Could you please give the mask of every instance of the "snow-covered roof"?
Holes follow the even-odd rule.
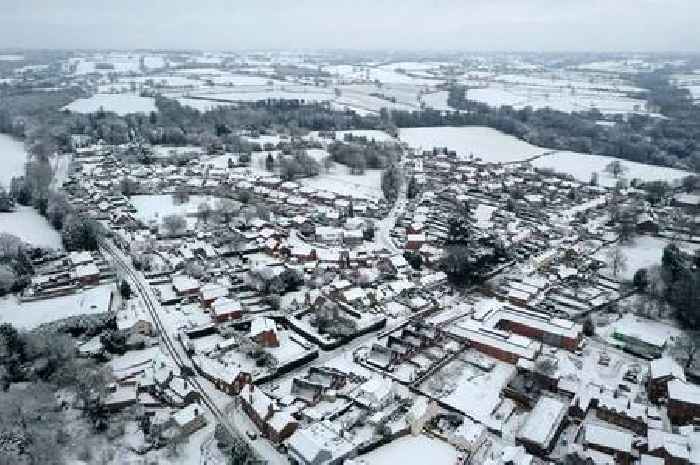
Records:
[[[632,433],[610,428],[599,424],[587,424],[585,427],[585,439],[586,443],[602,446],[613,450],[631,453],[632,447],[633,434]]]
[[[661,358],[650,361],[650,375],[652,379],[658,379],[668,377],[672,377],[685,382],[685,376],[683,368],[670,357],[666,356]]]
[[[217,284],[212,283],[208,283],[201,287],[200,292],[203,300],[212,300],[228,296],[228,289],[224,286]]]
[[[648,429],[648,449],[650,452],[663,448],[667,453],[673,457],[686,460],[686,461],[690,459],[690,453],[689,449],[688,438],[679,434],[670,433],[655,429]]]
[[[173,419],[178,426],[182,428],[187,426],[199,416],[201,415],[201,411],[198,404],[190,404],[172,415]]]
[[[669,399],[672,399],[691,404],[700,405],[700,389],[698,386],[689,384],[678,380],[674,380],[668,383],[668,391]]]
[[[213,302],[211,306],[212,312],[216,315],[225,315],[241,311],[242,308],[240,302],[236,300],[224,297],[220,297]]]
[[[275,323],[273,319],[262,317],[257,317],[252,320],[249,335],[251,338],[267,331],[271,331],[276,332],[277,328]]]
[[[556,432],[568,409],[568,405],[550,396],[541,396],[533,409],[529,414],[526,421],[520,429],[518,437],[536,444],[544,449],[548,448]]]
[[[176,275],[172,277],[173,285],[178,292],[186,292],[194,290],[199,288],[199,281],[189,276],[181,275]]]

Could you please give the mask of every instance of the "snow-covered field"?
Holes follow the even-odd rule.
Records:
[[[0,173],[0,185],[9,190],[10,182],[13,176],[20,176],[24,174],[24,167],[27,160],[27,156],[25,151],[23,142],[5,134],[0,134],[0,159],[2,160],[3,168],[2,173]]]
[[[356,198],[373,199],[379,199],[383,197],[381,189],[381,175],[383,170],[376,169],[374,170],[367,169],[363,175],[351,175],[348,167],[339,164],[335,164],[329,173],[322,171],[318,176],[311,178],[307,178],[300,181],[302,185],[343,195],[352,196]]]
[[[399,138],[413,148],[425,150],[430,150],[434,147],[446,147],[451,150],[455,150],[459,156],[466,157],[472,154],[487,161],[498,162],[509,162],[525,160],[545,152],[547,149],[540,148],[491,128],[475,126],[473,127],[428,127],[406,128],[400,129]]]
[[[136,217],[140,220],[146,223],[154,221],[159,224],[166,215],[176,214],[186,216],[196,213],[198,205],[204,202],[208,202],[210,206],[214,207],[214,197],[195,195],[190,196],[187,202],[180,204],[175,204],[173,196],[169,195],[138,195],[131,197],[130,201],[137,210]],[[186,218],[189,225],[196,223],[196,219],[190,216]]]
[[[547,107],[564,112],[585,111],[595,108],[604,113],[612,114],[621,113],[640,112],[645,109],[645,101],[628,97],[620,93],[599,91],[576,91],[566,88],[535,88],[528,86],[514,87],[510,84],[493,84],[483,88],[470,89],[467,95],[468,99],[481,102],[497,107],[508,105],[518,109],[529,105],[535,109]]]
[[[393,441],[359,458],[369,465],[392,465],[396,464],[407,465],[423,465],[429,463],[444,465],[451,465],[457,463],[458,452],[453,446],[442,440],[422,435],[417,436],[406,436]]]
[[[237,91],[210,93],[203,93],[193,94],[191,95],[205,99],[209,99],[213,102],[252,102],[269,99],[303,100],[308,102],[319,101],[331,101],[335,96],[329,92],[323,92],[319,90],[313,90],[303,91],[274,89],[270,90],[260,89],[256,90]]]
[[[27,329],[32,329],[42,324],[75,315],[80,315],[102,313],[109,309],[112,294],[114,290],[114,285],[110,284],[89,289],[75,294],[53,298],[20,303],[14,295],[3,297],[0,301],[0,321],[12,323],[18,328]]]
[[[31,207],[21,206],[17,206],[16,211],[9,213],[0,213],[0,232],[10,233],[31,244],[38,247],[44,247],[58,249],[62,248],[61,236],[50,224],[47,220]]]
[[[121,116],[131,113],[149,113],[153,111],[157,111],[155,104],[155,99],[151,97],[144,97],[126,94],[97,94],[91,97],[83,99],[77,99],[64,108],[77,113],[94,113],[102,109],[108,112],[113,112]]]
[[[623,270],[618,271],[617,279],[632,279],[635,272],[641,268],[649,268],[660,265],[663,253],[663,249],[671,242],[667,239],[649,236],[636,236],[630,244],[619,245],[621,251],[625,257],[625,266]],[[601,249],[593,257],[605,262],[609,262],[607,255],[613,246]],[[683,250],[692,251],[700,248],[700,244],[695,244],[683,242],[677,244]],[[601,270],[602,275],[612,276],[612,271],[609,267]]]
[[[558,172],[570,174],[580,181],[588,182],[593,172],[599,173],[599,185],[612,187],[616,184],[617,179],[605,172],[605,167],[614,160],[620,161],[626,171],[620,176],[629,180],[636,178],[646,181],[661,180],[671,182],[682,178],[692,173],[677,169],[644,164],[605,156],[576,153],[577,152],[561,151],[533,160],[534,167],[551,168]]]

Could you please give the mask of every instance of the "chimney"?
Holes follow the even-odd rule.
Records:
[[[195,417],[199,416],[199,411],[197,407],[196,409],[195,407],[194,412]]]

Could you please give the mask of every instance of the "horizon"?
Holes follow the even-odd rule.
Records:
[[[531,0],[524,2],[513,0],[471,0],[467,2],[452,0],[407,0],[399,7],[386,0],[360,0],[350,5],[340,2],[303,1],[292,4],[276,0],[251,5],[233,6],[222,0],[211,0],[196,8],[180,0],[166,2],[158,0],[144,4],[131,0],[107,7],[83,0],[58,0],[47,4],[41,0],[10,0],[0,7],[0,42],[8,49],[32,49],[61,50],[84,49],[86,41],[95,46],[90,50],[194,50],[211,51],[234,50],[325,50],[468,51],[506,53],[700,53],[700,35],[696,34],[693,19],[700,16],[700,4],[691,0],[620,0],[612,4],[599,0],[580,2],[553,0]]]

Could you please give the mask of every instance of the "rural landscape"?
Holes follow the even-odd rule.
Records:
[[[0,50],[0,363],[0,465],[425,465],[700,465],[700,54],[688,52],[461,51],[357,48],[222,47],[218,50],[95,47],[87,40],[81,47],[9,47]]]

